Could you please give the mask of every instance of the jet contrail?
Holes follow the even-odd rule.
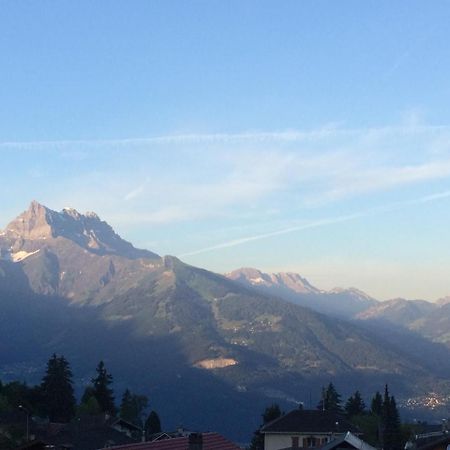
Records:
[[[189,256],[225,248],[232,247],[253,241],[264,239],[297,231],[324,226],[331,224],[352,220],[362,216],[365,213],[356,213],[354,214],[326,219],[319,220],[304,224],[262,234],[236,239],[212,246],[190,252],[185,253],[179,256],[182,257]]]
[[[302,225],[294,226],[262,234],[232,240],[179,255],[181,257],[191,256],[208,252],[241,245],[250,242],[270,238],[276,236],[290,233],[349,221],[379,213],[384,213],[400,209],[409,206],[436,201],[450,197],[450,190],[449,190],[405,201],[366,210],[347,215],[313,221]]]

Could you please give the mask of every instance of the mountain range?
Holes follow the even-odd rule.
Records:
[[[34,201],[27,210],[7,225],[0,235],[0,378],[39,381],[46,360],[52,352],[63,353],[72,364],[79,390],[88,382],[98,361],[102,359],[113,374],[117,397],[126,387],[149,396],[152,407],[159,411],[166,427],[182,425],[196,429],[220,431],[237,440],[248,440],[252,430],[258,426],[260,413],[269,402],[278,401],[288,407],[300,401],[314,407],[323,384],[333,381],[345,396],[358,389],[368,396],[388,382],[400,398],[419,397],[432,391],[445,393],[449,390],[450,352],[446,346],[427,338],[423,327],[417,332],[415,322],[398,325],[375,313],[383,305],[357,289],[321,291],[296,274],[265,274],[254,269],[241,269],[225,276],[188,265],[173,256],[160,256],[150,251],[137,249],[117,235],[111,227],[94,213],[81,214],[70,207],[56,212]],[[420,304],[420,311],[432,320],[434,310]],[[433,307],[446,309],[449,305],[444,302]]]
[[[241,268],[226,274],[227,277],[247,287],[252,288],[264,294],[282,298],[295,304],[306,307],[325,314],[350,320],[356,320],[377,323],[385,328],[390,325],[394,327],[400,327],[413,331],[434,342],[444,344],[450,347],[450,297],[442,298],[434,302],[422,300],[409,300],[398,298],[382,302],[355,288],[335,288],[329,291],[321,290],[312,285],[304,278],[296,273],[285,272],[275,273],[265,273],[255,268]]]
[[[227,277],[238,282],[247,287],[252,288],[264,294],[283,298],[296,304],[307,307],[319,312],[329,315],[334,315],[339,317],[348,318],[352,317],[356,314],[365,311],[370,307],[378,305],[379,302],[365,293],[355,288],[335,288],[329,291],[320,290],[312,285],[304,278],[298,274],[289,272],[273,273],[265,273],[257,269],[251,268],[241,268],[226,274]]]

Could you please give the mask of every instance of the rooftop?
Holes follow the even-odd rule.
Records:
[[[188,450],[189,446],[189,437],[187,436],[160,440],[159,441],[147,442],[109,447],[108,450]],[[240,450],[240,448],[235,444],[217,433],[202,433],[203,441],[203,450]]]
[[[353,425],[348,422],[343,415],[332,411],[310,410],[306,410],[296,409],[267,424],[260,429],[262,433],[321,433],[344,433],[349,431],[357,434],[361,432]]]

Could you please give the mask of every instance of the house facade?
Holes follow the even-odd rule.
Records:
[[[275,450],[303,448],[315,448],[324,446],[337,438],[344,437],[349,431],[356,435],[361,433],[341,415],[331,411],[309,410],[296,409],[263,426],[260,431],[264,434],[264,450]]]

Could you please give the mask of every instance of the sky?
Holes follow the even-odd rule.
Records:
[[[5,1],[0,2],[0,229],[26,208],[33,198],[57,211],[69,205],[82,212],[95,211],[128,241],[158,253],[175,255],[188,263],[222,273],[241,267],[298,272],[319,288],[356,287],[381,300],[398,297],[433,300],[450,295],[450,45],[450,1],[270,1],[234,0],[176,1]]]

